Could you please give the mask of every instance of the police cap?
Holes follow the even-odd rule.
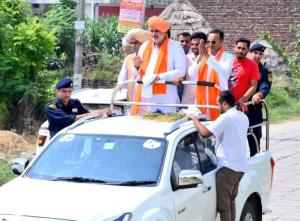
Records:
[[[67,88],[72,88],[73,84],[73,83],[72,79],[65,77],[66,78],[62,78],[55,86],[56,89]]]
[[[265,48],[265,46],[263,46],[263,45],[259,43],[257,43],[253,44],[250,48],[250,52],[257,51],[259,51],[264,52]]]

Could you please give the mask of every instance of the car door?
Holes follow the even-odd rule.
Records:
[[[204,149],[206,144],[200,139],[198,139],[198,132],[194,132],[184,137],[177,143],[175,155],[173,161],[171,180],[173,189],[173,198],[175,206],[176,217],[176,221],[211,221],[215,220],[216,214],[216,203],[215,180],[215,171],[216,166],[208,167],[203,167],[205,164],[204,156],[205,152],[200,153],[201,145]],[[178,186],[179,173],[183,170],[197,170],[201,172],[203,171],[203,183],[194,186],[182,187]]]

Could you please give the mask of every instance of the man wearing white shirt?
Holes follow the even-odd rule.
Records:
[[[187,59],[187,68],[186,73],[185,80],[190,81],[197,81],[197,75],[193,76],[189,76],[188,71],[190,66],[195,62],[199,55],[199,46],[202,39],[205,43],[207,39],[207,38],[206,34],[202,32],[195,32],[197,33],[193,33],[191,39],[191,53],[190,53],[186,55]],[[181,103],[184,104],[194,104],[195,102],[196,86],[194,85],[184,85],[184,87],[182,99]]]
[[[162,80],[172,81],[185,75],[186,61],[185,54],[179,43],[168,38],[167,32],[170,28],[170,23],[159,17],[155,16],[148,19],[148,28],[152,35],[152,40],[144,43],[141,47],[138,54],[141,59],[139,70],[139,76],[143,79],[144,83],[143,87],[139,87],[136,94],[135,101],[140,102],[138,101],[161,103],[179,103],[179,98],[177,92],[177,85],[169,85],[158,83],[155,81]],[[168,112],[174,112],[176,108],[170,107],[156,106],[148,107],[147,109],[134,106],[132,109],[132,115],[141,114],[141,112],[149,111]],[[139,66],[137,61],[135,66]]]
[[[186,68],[185,77],[184,77],[180,79],[175,79],[177,80],[173,82],[176,84],[177,84],[177,90],[180,101],[181,103],[184,91],[184,85],[178,83],[181,83],[179,82],[186,79],[187,72],[189,67],[191,64],[190,60],[187,55],[189,54],[191,45],[191,34],[188,32],[182,32],[177,35],[177,41],[179,42],[183,49],[185,53],[186,57]]]
[[[129,31],[124,37],[125,42],[124,43],[123,48],[125,49],[130,47],[132,51],[132,53],[127,56],[124,61],[120,72],[118,77],[118,81],[117,83],[118,85],[122,83],[127,80],[131,80],[135,79],[138,72],[136,68],[134,66],[134,60],[135,60],[140,47],[144,42],[150,40],[151,38],[150,32],[141,29],[135,28]],[[126,84],[127,90],[127,99],[128,101],[132,101],[134,95],[136,90],[133,84],[131,83],[127,85]]]
[[[237,110],[234,106],[234,96],[230,91],[226,90],[221,92],[218,98],[219,107],[222,114],[214,121],[206,127],[193,115],[189,114],[186,116],[193,121],[198,131],[203,137],[208,137],[213,135],[216,137],[219,144],[216,153],[218,161],[218,169],[216,176],[217,204],[217,210],[220,214],[221,221],[235,221],[235,199],[237,195],[240,181],[247,168],[246,162],[247,152],[247,132],[249,125],[249,121],[247,117],[244,113]]]
[[[228,81],[232,67],[233,61],[233,55],[224,51],[224,32],[218,29],[215,29],[209,32],[207,42],[201,41],[199,48],[201,57],[198,58],[189,69],[188,73],[190,77],[197,77],[197,81],[203,81],[210,82],[214,83],[220,87],[221,91],[228,89]],[[216,101],[220,90],[211,87],[197,86],[195,104],[213,105],[217,105]],[[213,120],[217,118],[220,114],[218,110],[214,110],[206,108],[201,109],[201,111],[209,116]]]

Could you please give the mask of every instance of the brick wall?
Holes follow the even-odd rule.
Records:
[[[221,28],[225,33],[225,40],[228,50],[232,50],[236,39],[241,36],[246,37],[253,41],[257,38],[260,32],[265,31],[269,31],[278,43],[285,48],[293,39],[288,30],[290,24],[291,25],[300,24],[300,0],[190,0],[191,3],[198,9],[201,14],[209,23],[214,28]]]

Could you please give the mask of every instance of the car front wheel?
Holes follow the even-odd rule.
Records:
[[[256,213],[255,207],[251,202],[247,201],[244,206],[241,216],[240,221],[258,221],[257,217],[259,216]]]

